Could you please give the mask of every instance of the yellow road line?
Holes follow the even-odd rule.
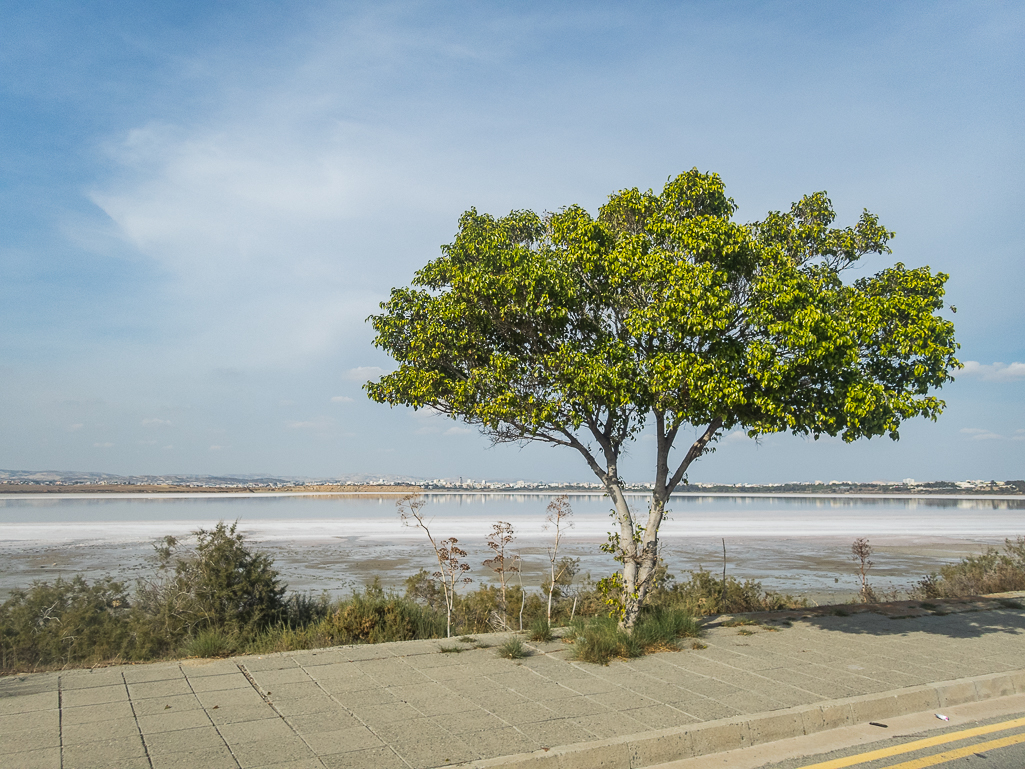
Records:
[[[916,759],[892,766],[886,769],[922,769],[951,761],[983,751],[996,749],[1016,744],[1025,743],[1025,733],[1023,733],[983,743],[968,746],[958,749]]]
[[[862,754],[840,758],[804,767],[803,769],[839,769],[935,746],[1018,727],[1025,726],[1025,718],[1013,720],[941,735],[873,751]]]

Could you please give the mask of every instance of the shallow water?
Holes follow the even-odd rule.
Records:
[[[167,534],[184,537],[196,529],[235,519],[252,540],[272,552],[285,581],[294,589],[343,593],[378,576],[386,586],[397,587],[420,567],[432,569],[432,554],[421,531],[401,525],[393,496],[180,496],[176,497],[40,496],[0,497],[0,597],[34,580],[83,573],[92,578],[105,573],[126,580],[152,573],[152,542]],[[1025,533],[1025,501],[1023,499],[675,496],[661,532],[664,558],[677,576],[699,567],[721,570],[725,538],[728,571],[738,577],[760,579],[766,588],[819,595],[857,590],[849,544],[855,537],[867,537],[876,550],[873,583],[880,588],[905,585],[962,556]],[[515,549],[524,556],[526,584],[539,581],[550,533],[543,529],[549,494],[429,493],[424,510],[436,535],[457,536],[469,552],[475,580],[490,578],[480,564],[488,554],[483,540],[496,520],[511,521],[518,535]],[[617,565],[597,548],[612,527],[609,500],[598,494],[572,494],[573,523],[564,545],[564,554],[581,558],[581,572],[603,577]],[[648,498],[637,494],[630,501],[643,510]]]

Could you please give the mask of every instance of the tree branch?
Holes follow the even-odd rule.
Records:
[[[691,463],[705,452],[707,445],[722,427],[723,419],[716,418],[709,425],[704,432],[692,445],[680,465],[667,485],[667,495],[672,493],[683,477]]]

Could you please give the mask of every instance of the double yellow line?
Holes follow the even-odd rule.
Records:
[[[945,744],[975,737],[1025,726],[1025,717],[1013,720],[946,734],[852,756],[841,758],[803,767],[803,769],[841,769]],[[988,750],[996,749],[1025,742],[1025,732],[994,740],[915,759],[886,767],[886,769],[922,769]]]

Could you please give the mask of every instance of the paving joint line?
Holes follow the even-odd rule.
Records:
[[[319,689],[347,713],[358,721],[372,734],[376,737],[396,755],[409,769],[413,769],[412,765],[385,740],[365,721],[349,708],[337,699],[321,685],[319,681],[311,675],[307,669],[297,660],[293,659],[297,667],[305,673],[318,689]],[[264,696],[259,690],[251,677],[247,671],[243,671],[246,676],[261,695]],[[282,716],[282,718],[291,729],[295,731],[294,727]],[[273,704],[268,701],[273,709]],[[348,664],[357,664],[351,662]],[[243,666],[239,665],[240,669]],[[321,761],[322,766],[324,761]],[[318,754],[318,760],[320,759]]]
[[[228,750],[236,766],[241,769],[241,765],[234,753],[230,745],[221,733],[217,725],[213,720],[204,704],[203,709],[204,714],[207,718],[213,728]],[[190,690],[202,706],[202,702],[199,698],[190,680],[181,665],[179,663],[178,668],[182,673],[182,676],[186,682]]]
[[[268,695],[261,691],[254,678],[242,663],[236,663],[236,665],[253,688],[258,694],[274,712],[285,724],[303,743],[313,754],[322,767],[327,767],[318,754],[307,741],[279,710],[270,699]],[[296,660],[292,658],[292,662],[298,667],[306,672]]]
[[[120,675],[132,713],[134,723],[139,736],[147,763],[151,769],[153,769],[153,763],[148,748],[146,740],[138,720],[138,715],[135,709],[135,705],[131,695],[127,680],[122,670]],[[63,764],[63,755],[62,757],[62,766]]]

